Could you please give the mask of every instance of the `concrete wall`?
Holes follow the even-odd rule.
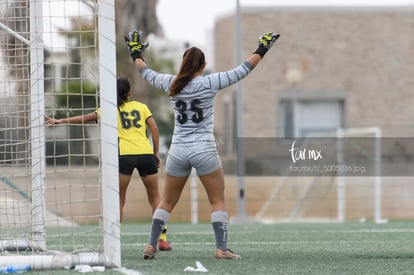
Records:
[[[244,108],[243,117],[245,137],[272,137],[279,136],[279,122],[278,103],[281,98],[292,96],[316,98],[343,98],[345,103],[344,114],[344,127],[358,127],[381,126],[384,136],[413,136],[412,118],[414,114],[412,106],[414,81],[414,9],[407,7],[345,7],[278,7],[280,8],[242,9],[241,20],[242,39],[240,44],[243,61],[256,49],[258,37],[268,31],[280,33],[281,37],[257,68],[242,82]],[[231,15],[217,20],[215,30],[216,71],[222,71],[234,67],[236,54],[235,19]],[[232,94],[237,87],[233,86],[225,90],[217,97],[216,112],[216,130],[218,135],[225,133],[224,93]],[[230,123],[233,127],[234,118],[229,118]],[[231,114],[234,106],[229,106]]]

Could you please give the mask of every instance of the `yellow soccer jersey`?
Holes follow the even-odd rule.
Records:
[[[119,108],[121,112],[118,112],[118,131],[119,153],[121,155],[146,154],[153,154],[153,147],[148,138],[147,133],[147,127],[146,120],[152,116],[152,114],[147,105],[136,101],[127,101]],[[100,109],[97,109],[98,115],[100,117]]]

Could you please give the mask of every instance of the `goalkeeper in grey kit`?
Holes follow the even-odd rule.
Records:
[[[267,33],[259,38],[258,47],[248,59],[238,66],[228,71],[202,75],[206,64],[204,53],[197,47],[188,48],[184,53],[181,65],[177,75],[163,74],[150,69],[145,62],[142,55],[148,44],[142,42],[142,32],[136,30],[129,33],[125,38],[131,56],[141,76],[152,85],[164,91],[171,99],[174,111],[174,128],[171,146],[170,146],[166,163],[166,180],[163,194],[159,205],[153,215],[149,242],[144,249],[144,259],[154,259],[156,251],[156,245],[164,224],[168,221],[171,213],[178,201],[192,169],[195,169],[200,180],[206,191],[211,208],[211,221],[214,232],[216,246],[215,257],[219,259],[241,259],[240,255],[236,254],[227,247],[228,227],[228,214],[225,201],[224,190],[225,186],[224,175],[220,158],[217,150],[213,131],[214,125],[214,97],[219,91],[236,83],[248,75],[258,64],[280,35],[271,32]]]

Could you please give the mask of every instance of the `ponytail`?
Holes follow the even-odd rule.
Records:
[[[118,77],[120,78],[117,78],[117,106],[118,108],[124,105],[124,104],[128,99],[128,94],[131,88],[130,84],[128,79],[122,77]]]
[[[181,92],[188,83],[193,79],[195,74],[201,70],[205,65],[205,56],[203,52],[199,48],[195,47],[191,47],[185,51],[183,55],[183,60],[179,72],[171,85],[170,90],[170,96],[174,96]]]

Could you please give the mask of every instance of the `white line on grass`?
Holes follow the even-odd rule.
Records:
[[[209,235],[213,234],[213,229],[210,231],[196,231],[190,232],[192,231],[186,232],[175,232],[170,230],[167,232],[174,232],[169,234],[172,235]],[[121,232],[121,236],[144,236],[142,235],[148,236],[149,234],[149,232]]]
[[[128,275],[142,275],[144,274],[140,272],[135,270],[128,269],[124,267],[115,269],[113,269],[123,274]]]
[[[349,243],[378,243],[378,240],[363,240],[365,241],[357,240],[306,240],[296,241],[288,240],[286,241],[245,241],[241,242],[237,241],[228,242],[229,245],[244,245],[247,243],[250,245],[265,245],[263,246],[271,245],[294,244],[310,244],[308,243],[317,244],[322,244],[331,243],[335,244],[342,243],[342,244]],[[195,246],[212,245],[216,244],[213,242],[171,242],[175,246]],[[122,244],[122,247],[127,247],[144,246],[148,243],[130,243],[126,244]]]
[[[333,233],[414,233],[414,229],[397,229],[388,228],[384,229],[365,229],[347,230],[332,230],[326,232]]]
[[[328,230],[324,232],[331,233],[414,233],[414,229],[400,229],[387,228],[383,229],[358,229],[336,230]],[[171,231],[170,235],[209,235],[213,234],[213,231],[195,231],[177,232]],[[121,235],[126,236],[145,236],[150,234],[147,232],[122,232]],[[238,230],[233,230],[232,232],[231,230],[231,235],[245,234],[245,231],[241,232],[236,231]],[[306,232],[320,232],[320,230],[306,230]],[[285,230],[281,230],[282,233]]]

